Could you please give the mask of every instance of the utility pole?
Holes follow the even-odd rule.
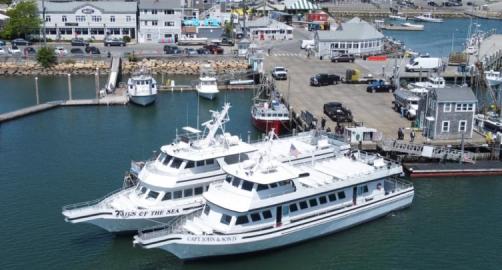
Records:
[[[46,20],[45,15],[46,11],[45,4],[45,0],[42,0],[42,13],[43,25],[43,29],[42,31],[44,46],[48,45],[46,43]]]

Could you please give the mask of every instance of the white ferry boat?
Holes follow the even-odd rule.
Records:
[[[137,182],[134,186],[121,189],[98,200],[70,205],[63,207],[62,213],[66,221],[72,223],[89,223],[100,227],[110,232],[128,232],[165,223],[177,216],[188,214],[202,208],[204,201],[202,193],[208,189],[210,183],[221,181],[225,178],[225,173],[221,167],[226,164],[232,164],[248,158],[247,154],[251,155],[256,149],[271,143],[274,153],[281,161],[295,163],[308,162],[311,158],[318,159],[332,157],[337,153],[347,151],[351,147],[342,142],[314,132],[302,133],[295,136],[279,139],[272,142],[262,142],[251,145],[225,132],[224,124],[229,121],[228,112],[230,105],[226,103],[221,112],[212,112],[213,119],[203,124],[205,131],[203,136],[199,136],[201,132],[191,127],[183,128],[190,134],[178,136],[173,144],[161,146],[160,154],[153,159],[146,162],[144,166],[139,170]],[[216,133],[220,130],[221,134]]]
[[[136,104],[143,106],[149,105],[155,102],[157,94],[157,84],[155,79],[151,75],[147,73],[143,70],[142,70],[137,73],[133,74],[128,80],[128,95],[131,101]]]
[[[486,79],[490,85],[491,86],[493,87],[502,84],[502,75],[500,71],[489,70],[491,71],[486,71],[485,74]]]
[[[211,185],[208,192],[203,195],[207,202],[203,210],[173,220],[168,226],[148,229],[139,232],[134,238],[134,244],[146,248],[160,248],[172,253],[181,259],[190,259],[255,252],[284,246],[338,231],[388,214],[393,211],[410,206],[414,196],[414,189],[411,184],[397,178],[402,172],[402,165],[375,155],[370,155],[357,152],[347,156],[340,156],[294,166],[269,159],[268,155],[236,164],[229,165],[224,168],[228,175],[224,182]]]
[[[205,64],[207,65],[202,66],[200,74],[199,82],[197,83],[196,88],[198,95],[204,98],[211,100],[213,100],[219,92],[217,85],[217,80],[213,70],[212,70],[210,64]]]
[[[410,84],[411,87],[414,88],[425,88],[429,89],[433,88],[435,89],[440,88],[444,88],[446,87],[446,83],[444,78],[442,77],[435,76],[433,77],[429,77],[423,82],[415,82]]]
[[[427,22],[437,23],[441,23],[445,21],[444,20],[440,18],[437,18],[433,17],[432,13],[428,12],[427,12],[423,14],[418,16],[414,16],[415,20]]]

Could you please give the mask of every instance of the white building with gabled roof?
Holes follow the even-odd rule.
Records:
[[[245,26],[247,35],[250,40],[289,40],[293,39],[293,27],[268,17],[262,17],[255,20],[246,21]],[[241,23],[241,27],[245,27],[242,21]]]
[[[373,55],[383,52],[384,46],[384,35],[369,23],[357,17],[356,17],[346,22],[341,23],[330,31],[317,31],[315,34],[315,46],[318,56],[328,58],[334,55],[342,53],[346,53],[358,55]]]

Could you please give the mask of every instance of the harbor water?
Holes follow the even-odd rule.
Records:
[[[184,263],[169,253],[158,250],[146,250],[132,246],[132,237],[122,235],[112,235],[92,225],[65,223],[60,211],[63,205],[99,198],[121,186],[124,173],[129,167],[131,160],[148,159],[160,145],[172,142],[177,128],[196,125],[198,107],[201,122],[209,119],[208,109],[218,110],[226,100],[232,104],[227,131],[246,139],[249,135],[253,140],[261,136],[250,123],[251,91],[222,91],[215,101],[198,100],[195,92],[162,92],[153,106],[144,108],[131,105],[124,106],[76,107],[59,108],[0,124],[0,196],[1,230],[0,269],[273,269],[500,269],[502,244],[502,182],[500,177],[478,177],[423,179],[415,180],[415,200],[410,208],[345,231],[277,250],[255,254]],[[0,113],[35,104],[34,78],[30,77],[1,77],[0,82]],[[41,77],[39,81],[41,102],[64,99],[68,96],[66,77]],[[94,94],[94,77],[73,77],[73,98],[92,98]],[[448,31],[442,30],[445,34],[438,42],[447,44],[452,37]],[[174,78],[178,81],[189,81],[194,78]],[[430,45],[427,50],[431,52],[438,45]],[[459,20],[468,26],[469,20]]]

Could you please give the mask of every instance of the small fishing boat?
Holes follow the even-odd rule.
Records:
[[[142,106],[147,106],[155,102],[157,94],[157,84],[155,79],[145,69],[141,69],[141,70],[132,75],[128,80],[128,95],[131,101],[136,104]]]
[[[200,76],[198,84],[196,85],[196,89],[199,95],[200,96],[207,99],[212,100],[214,99],[219,92],[217,85],[217,81],[214,70],[212,69],[210,64],[206,64],[201,67],[201,69]]]
[[[501,84],[502,82],[502,75],[500,71],[499,71],[489,70],[491,71],[486,71],[485,74],[486,79],[490,85],[491,86],[497,86]]]
[[[432,13],[428,12],[418,16],[413,17],[415,18],[415,20],[426,22],[439,23],[445,22],[444,21],[444,20],[440,18],[437,18],[433,17]]]
[[[404,23],[401,24],[401,25],[407,28],[419,30],[423,30],[424,29],[424,25],[420,24]]]

